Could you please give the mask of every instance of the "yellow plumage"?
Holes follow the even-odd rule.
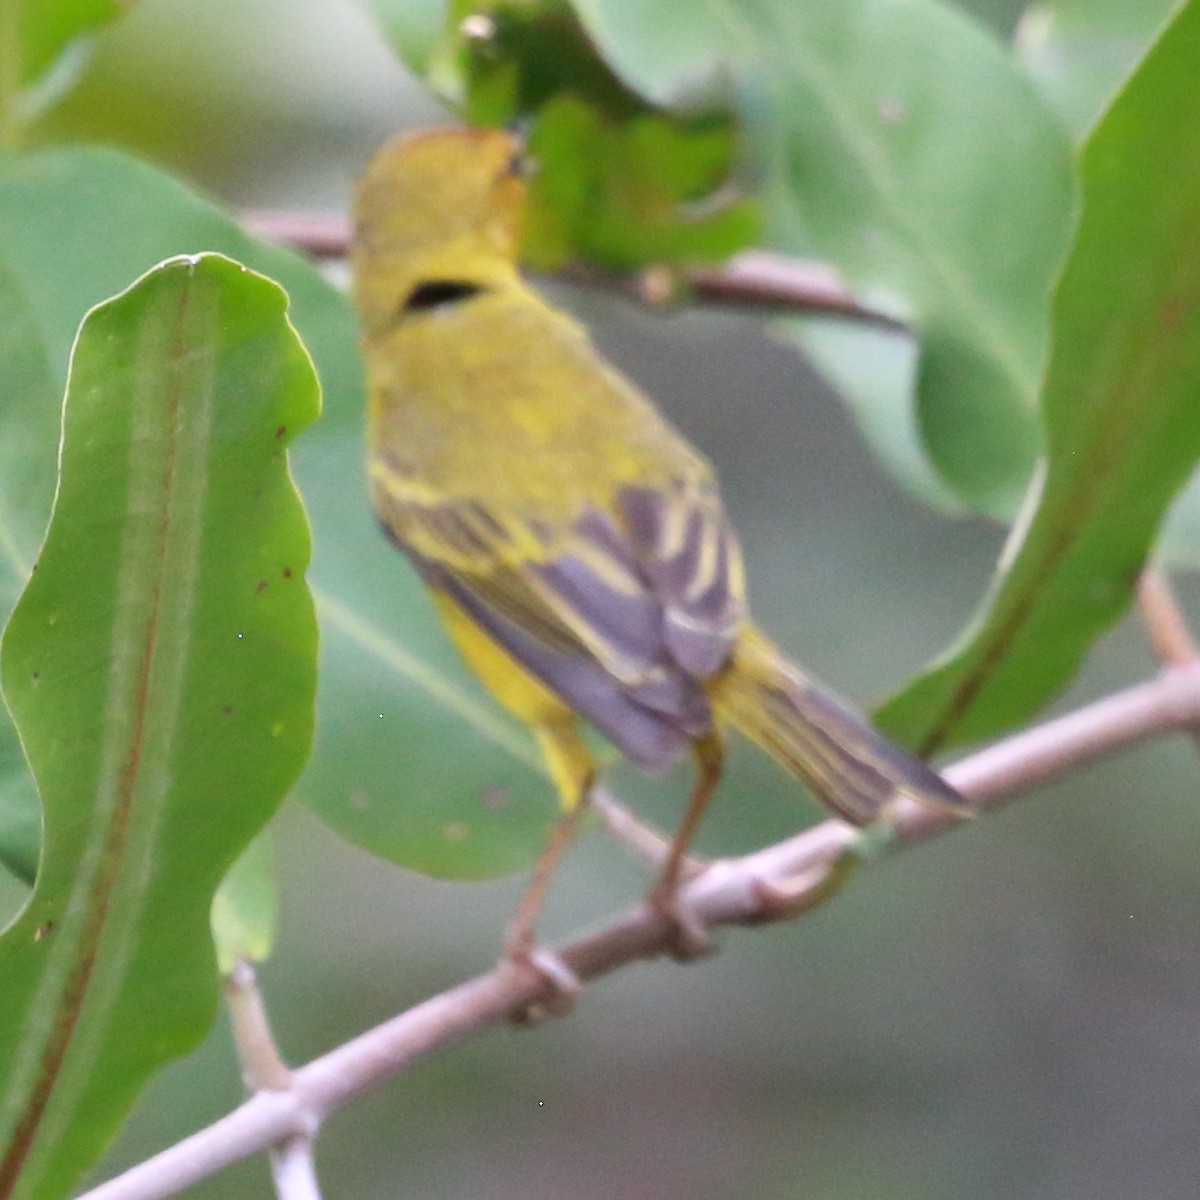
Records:
[[[604,361],[578,323],[550,306],[521,279],[516,265],[523,192],[517,142],[502,132],[445,130],[399,139],[376,156],[357,193],[353,265],[369,384],[369,468],[373,502],[380,522],[433,589],[443,621],[463,656],[498,700],[532,727],[566,809],[577,807],[593,781],[594,765],[578,729],[581,716],[599,727],[628,757],[648,767],[664,766],[691,749],[702,769],[693,815],[695,819],[720,768],[718,724],[733,724],[801,778],[835,811],[858,824],[870,821],[901,793],[947,807],[963,803],[931,770],[899,751],[785,660],[748,619],[738,543],[725,517],[711,468],[638,389]]]

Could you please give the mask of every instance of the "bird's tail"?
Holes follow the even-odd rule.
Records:
[[[826,805],[849,822],[863,826],[878,817],[898,798],[906,796],[937,808],[966,814],[971,811],[966,801],[931,769],[886,739],[830,692],[806,677],[753,628],[740,638],[731,663],[712,685],[711,696],[719,717],[739,730],[809,786]]]

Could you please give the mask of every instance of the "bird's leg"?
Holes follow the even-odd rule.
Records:
[[[648,901],[673,927],[671,951],[676,957],[685,961],[712,951],[712,942],[703,925],[680,901],[679,888],[690,844],[698,828],[723,771],[724,751],[720,737],[715,729],[697,739],[694,745],[697,778],[684,817],[672,842],[660,879],[649,894]]]
[[[537,944],[536,925],[550,883],[564,854],[573,840],[581,816],[587,807],[586,792],[582,799],[560,815],[543,850],[509,927],[504,944],[504,959],[535,973],[547,984],[549,998],[537,1002],[515,1015],[514,1020],[520,1023],[532,1023],[545,1015],[563,1015],[570,1010],[582,986],[578,978],[562,958]]]
[[[550,883],[564,855],[573,840],[583,813],[587,810],[596,780],[596,769],[588,747],[579,733],[577,720],[570,713],[554,714],[535,727],[535,733],[564,808],[533,870],[533,874],[511,922],[504,943],[504,959],[538,975],[546,985],[548,997],[520,1013],[515,1019],[527,1023],[542,1015],[568,1012],[582,987],[576,975],[561,958],[537,944],[536,926]]]
[[[509,927],[504,946],[506,956],[514,959],[527,957],[535,944],[537,919],[544,904],[545,896],[559,863],[572,842],[581,816],[587,806],[586,797],[558,817],[547,843],[536,863],[532,875]]]

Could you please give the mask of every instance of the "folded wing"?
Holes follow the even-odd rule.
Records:
[[[407,492],[401,483],[376,488],[376,505],[386,531],[432,586],[446,593],[519,662],[615,743],[629,759],[649,768],[666,767],[713,724],[713,714],[703,685],[727,664],[746,616],[740,550],[713,488],[694,481],[677,481],[661,487],[628,487],[617,493],[610,510],[584,509],[567,528],[508,527],[476,502],[427,503]]]

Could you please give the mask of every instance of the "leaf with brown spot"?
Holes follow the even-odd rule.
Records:
[[[65,1195],[95,1160],[152,1074],[202,1039],[216,1011],[217,979],[208,926],[213,895],[229,865],[270,816],[306,760],[312,737],[316,636],[312,597],[300,587],[252,597],[263,555],[307,563],[308,526],[273,433],[283,415],[296,431],[315,418],[319,401],[312,365],[285,315],[286,298],[277,285],[216,254],[169,260],[86,317],[73,354],[57,498],[37,571],[24,590],[0,647],[0,679],[44,803],[45,833],[36,885],[24,912],[0,940],[0,1197],[49,1200]],[[223,720],[220,703],[231,694],[247,697],[240,720]],[[249,485],[262,487],[264,502],[248,514],[240,500]]]

